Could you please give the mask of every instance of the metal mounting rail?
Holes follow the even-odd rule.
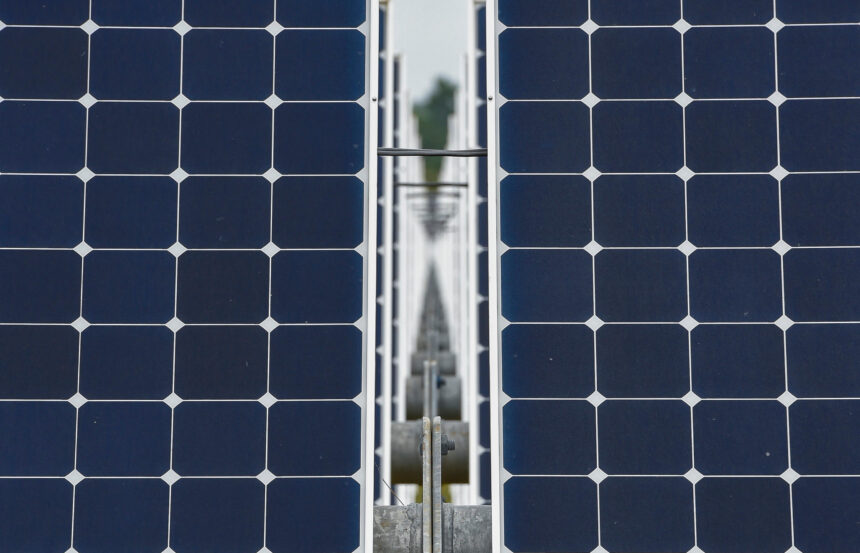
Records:
[[[411,183],[403,182],[397,182],[394,186],[401,187],[426,187],[430,188],[439,187],[458,187],[465,188],[469,187],[467,183],[453,182],[415,182]]]
[[[399,157],[406,156],[429,157],[487,157],[489,151],[485,148],[476,149],[456,150],[426,149],[390,148],[377,148],[377,155],[382,156],[390,156]]]

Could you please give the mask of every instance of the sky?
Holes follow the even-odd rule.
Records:
[[[467,49],[467,14],[473,0],[394,0],[392,4],[394,12],[394,48],[405,56],[406,64],[407,89],[410,91],[413,101],[420,101],[429,93],[437,77],[442,75],[458,83],[461,60]]]

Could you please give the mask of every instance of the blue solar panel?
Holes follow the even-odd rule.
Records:
[[[370,102],[371,2],[268,0],[49,0],[0,3],[0,460],[0,551],[106,552],[352,552],[366,543],[368,448],[373,368],[366,363],[373,317],[368,291],[373,184],[370,136]]]
[[[489,334],[488,321],[489,313],[488,256],[487,249],[488,245],[487,160],[479,157],[474,163],[471,175],[477,201],[476,219],[477,229],[476,268],[477,304],[475,311],[477,330],[476,358],[472,365],[477,371],[478,394],[477,403],[477,419],[473,432],[479,431],[477,451],[472,456],[470,462],[476,464],[477,481],[469,483],[478,490],[475,495],[479,503],[489,504],[493,497],[491,482],[489,420],[490,387],[489,382]],[[475,123],[470,130],[470,146],[485,147],[487,142],[486,127],[487,101],[487,65],[486,6],[484,2],[479,1],[474,4],[475,41],[472,52],[474,56],[474,83],[470,83],[468,89],[473,95],[476,112]],[[519,210],[520,233],[529,233],[528,223],[533,220],[533,214]],[[524,187],[521,193],[529,198],[519,198],[532,203],[536,210],[540,204],[540,191],[533,193]],[[516,210],[517,206],[512,205],[509,209]],[[512,87],[520,83],[510,83]]]
[[[498,383],[498,529],[503,551],[850,552],[860,550],[860,535],[852,522],[858,513],[860,380],[855,369],[860,325],[860,228],[858,224],[860,74],[855,60],[860,38],[860,6],[853,2],[735,1],[498,0],[489,6],[490,50],[489,93],[496,136],[490,135],[490,210],[496,210],[496,228],[490,228],[491,274],[497,281],[498,352],[492,352]]]

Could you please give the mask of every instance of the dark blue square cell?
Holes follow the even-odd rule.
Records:
[[[697,542],[703,551],[731,551],[735,553],[784,553],[791,545],[791,519],[789,485],[780,478],[705,478],[696,485]]]
[[[277,8],[277,21],[286,27],[358,27],[366,20],[366,0],[321,0],[310,3],[303,0],[279,0]]]
[[[679,325],[605,325],[597,331],[597,390],[606,397],[681,397],[689,391],[688,332]]]
[[[851,551],[860,550],[860,534],[856,530],[856,521],[860,519],[860,504],[857,500],[860,495],[860,479],[853,477],[848,478],[802,478],[793,485],[793,503],[794,541],[797,547],[808,553],[825,553],[829,551]]]
[[[488,272],[489,268],[488,257],[488,253],[485,251],[478,254],[478,293],[484,297],[488,297]]]
[[[674,98],[682,91],[681,74],[681,35],[672,28],[635,28],[607,29],[596,30],[591,39],[592,71],[592,90],[599,98]],[[648,4],[648,11],[653,12],[653,5]]]
[[[165,26],[170,27],[181,21],[182,11],[182,0],[91,0],[91,6],[92,19],[99,25],[128,26]]]
[[[600,484],[601,544],[609,551],[666,552],[686,552],[694,545],[693,490],[691,484],[683,478],[621,478],[611,477]]]
[[[77,368],[78,332],[69,326],[44,326],[28,325],[24,326],[2,325],[0,329],[0,397],[11,399],[65,399],[71,397],[77,390]]]
[[[860,50],[860,28],[853,26],[833,26],[787,27],[777,34],[779,53],[779,82],[780,92],[789,97],[860,96],[860,69],[852,53]]]
[[[179,110],[170,103],[97,103],[90,110],[88,133],[88,167],[97,173],[150,173],[169,174],[178,167]]]
[[[504,545],[513,551],[540,551],[550,553],[558,553],[574,551],[590,551],[598,545],[597,485],[588,478],[559,478],[547,477],[519,478],[515,477],[506,482],[502,491],[504,495]]]
[[[780,133],[781,163],[788,171],[853,171],[860,170],[860,160],[856,154],[860,149],[860,133],[855,132],[860,125],[860,100],[851,99],[847,100],[828,100],[788,101],[780,107]]]
[[[789,391],[798,397],[835,397],[860,396],[860,381],[856,374],[855,361],[860,358],[860,324],[806,324],[792,326],[786,333],[788,384]]]
[[[691,333],[692,390],[699,396],[709,398],[776,398],[785,391],[785,369],[783,349],[783,331],[774,325],[699,325]]]
[[[74,251],[35,251],[7,250],[0,252],[0,321],[30,323],[36,322],[55,323],[69,323],[78,318],[80,309],[81,259]]]
[[[586,397],[594,391],[594,352],[592,331],[583,325],[520,325],[514,324],[505,328],[502,333],[502,388],[507,395],[514,398],[547,397]],[[488,384],[482,395],[489,395]]]
[[[678,2],[673,0],[652,0],[646,3],[636,0],[591,0],[591,18],[600,25],[670,25],[676,22],[680,17],[680,6]]]
[[[190,100],[263,100],[272,94],[272,70],[273,38],[266,30],[223,30],[197,29],[189,32],[184,38],[183,63],[183,92]]]
[[[177,316],[185,323],[259,323],[268,316],[269,260],[262,252],[187,252],[178,260],[178,273]]]
[[[683,401],[657,400],[610,400],[601,404],[598,409],[598,440],[600,456],[599,467],[609,474],[685,474],[691,467],[691,425],[689,408]]]
[[[273,551],[288,551],[298,553],[314,553],[327,552],[348,553],[356,549],[360,542],[361,495],[358,483],[350,478],[303,478],[299,479],[277,479],[268,486],[266,509],[267,523],[266,546]]]
[[[500,0],[497,8],[499,20],[508,27],[525,26],[578,26],[585,22],[588,17],[588,0]]]
[[[0,135],[0,172],[52,172],[75,173],[84,166],[84,159],[86,128],[86,109],[78,103],[58,102],[47,102],[3,101],[0,105],[0,118],[3,122],[4,131]]]
[[[591,240],[591,184],[582,176],[522,176],[514,175],[504,178],[500,184],[500,204],[501,238],[507,245],[515,247],[556,246],[583,246]]]
[[[596,315],[605,321],[628,322],[678,322],[687,315],[686,266],[684,255],[674,250],[604,250],[595,259],[596,303]]]
[[[595,408],[586,401],[548,400],[535,401],[515,400],[507,403],[503,409],[503,418],[504,468],[512,474],[532,474],[539,475],[562,474],[589,474],[596,466]]]
[[[362,317],[363,258],[355,251],[284,251],[273,257],[272,264],[271,314],[276,321],[288,323],[353,323]]]
[[[690,278],[689,291],[691,316],[699,321],[718,322],[773,322],[782,315],[780,261],[779,255],[769,250],[698,250],[690,256],[689,266]]]
[[[579,102],[508,102],[499,109],[500,149],[500,161],[502,168],[511,173],[524,172],[547,173],[582,172],[590,165],[589,142],[589,109]]]
[[[182,168],[191,173],[261,174],[271,167],[271,109],[263,103],[192,103],[183,110],[182,131]]]
[[[167,248],[176,241],[177,183],[169,177],[96,177],[87,183],[85,241],[94,248]]]
[[[483,198],[479,203],[477,212],[478,230],[478,244],[486,249],[488,242],[488,202]]]
[[[86,476],[160,476],[169,470],[171,433],[171,412],[168,406],[159,402],[88,402],[79,409],[77,449],[77,469]]]
[[[592,288],[592,259],[586,252],[579,250],[510,250],[501,257],[501,277],[505,284],[502,290],[502,315],[511,322],[537,322],[584,321],[593,315]]]
[[[83,184],[78,178],[70,176],[1,175],[0,180],[0,247],[73,247],[81,241],[83,224]]]
[[[490,447],[490,405],[489,401],[485,399],[482,399],[478,402],[479,412],[478,418],[479,422],[478,428],[479,432],[479,444],[481,447],[488,448]]]
[[[813,3],[803,0],[780,0],[778,3],[776,16],[785,23],[833,23],[837,22],[856,23],[860,18],[860,7],[854,3],[841,0],[819,0]]]
[[[486,451],[479,455],[479,494],[480,496],[479,503],[488,504],[491,499],[492,494],[491,487],[491,457],[490,452]]]
[[[180,92],[181,37],[171,29],[102,29],[92,35],[92,51],[90,61],[90,93],[98,99],[170,100]]]
[[[693,98],[766,98],[775,91],[774,46],[773,33],[765,27],[700,27],[689,30],[684,36],[685,90]]]
[[[362,334],[356,327],[347,325],[329,326],[314,325],[310,326],[282,326],[271,332],[270,375],[270,392],[278,398],[295,399],[351,399],[360,393],[362,384]]]
[[[594,167],[604,172],[674,172],[684,166],[683,111],[676,102],[600,102],[593,110]]]
[[[588,35],[577,28],[538,28],[518,29],[514,28],[503,31],[498,38],[500,72],[499,79],[499,92],[507,99],[561,99],[580,98],[589,93],[588,72],[589,57],[588,48]]]
[[[72,485],[61,479],[5,479],[0,479],[0,551],[64,551],[68,548],[71,538],[72,521],[73,489]]]
[[[784,261],[785,310],[788,317],[796,321],[860,321],[860,249],[805,249],[791,251],[786,254]]]
[[[475,94],[478,99],[485,99],[487,96],[487,86],[486,63],[486,56],[482,54],[478,54],[476,62],[476,92]]]
[[[88,19],[89,7],[89,0],[43,0],[39,2],[4,2],[0,7],[0,19],[7,24],[50,25],[71,25],[76,26],[82,24]]]
[[[764,24],[773,17],[774,2],[770,0],[683,0],[684,16],[685,20],[694,25]]]
[[[239,4],[232,0],[184,0],[184,20],[194,27],[265,27],[274,20],[274,0],[246,0]]]
[[[77,486],[75,498],[74,527],[74,546],[77,550],[95,553],[111,553],[122,551],[158,552],[167,546],[169,501],[169,486],[159,479],[88,479]]]
[[[208,476],[249,476],[258,474],[265,468],[266,440],[266,409],[258,402],[185,402],[174,408],[173,469],[181,475]]]
[[[75,452],[75,408],[67,402],[5,402],[0,402],[0,425],[4,430],[0,435],[0,448],[4,453],[0,460],[0,476],[63,476],[74,470]]]
[[[267,332],[258,326],[186,326],[177,333],[175,360],[175,392],[181,397],[187,399],[257,399],[266,393],[268,344]]]
[[[699,247],[773,246],[780,238],[780,214],[779,183],[768,175],[696,175],[687,184],[687,211],[689,240]]]
[[[684,185],[679,178],[669,175],[603,175],[594,182],[594,200],[595,240],[603,246],[640,247],[654,246],[673,247],[685,241],[685,218]]]
[[[173,486],[171,505],[171,530],[170,534],[171,548],[178,553],[201,551],[214,553],[255,552],[263,546],[264,510],[264,486],[256,479],[219,479],[182,479]]]
[[[488,146],[486,140],[487,134],[487,114],[488,110],[483,106],[476,107],[476,122],[478,138],[477,137],[478,146],[483,148]],[[483,175],[482,169],[486,161],[482,162],[479,162],[479,174]],[[479,179],[479,181],[484,181],[487,179]],[[524,121],[528,121],[526,117]],[[479,182],[479,187],[482,186]]]
[[[191,248],[262,248],[270,239],[269,229],[271,192],[269,183],[261,177],[191,177],[182,182],[180,201],[179,240],[184,246]]]
[[[89,399],[162,399],[171,393],[173,374],[172,368],[174,343],[173,334],[168,328],[161,326],[91,326],[82,333],[81,347],[80,393]]]
[[[791,436],[791,466],[800,474],[860,474],[860,444],[856,438],[860,433],[860,400],[800,400],[791,405],[789,412],[789,420]]]
[[[758,401],[736,400],[732,401],[702,401],[694,407],[695,466],[702,473],[708,475],[779,475],[788,468],[786,414],[785,406],[776,401]]]
[[[275,141],[274,168],[285,174],[355,174],[364,167],[365,147],[365,113],[362,107],[354,103],[285,103],[275,110]]]
[[[481,4],[476,4],[475,16],[476,20],[476,41],[475,45],[478,51],[485,51],[487,42],[486,37],[486,6]]]
[[[807,175],[788,175],[782,182],[781,198],[782,202],[783,239],[789,244],[799,246],[846,246],[860,244],[860,218],[856,217],[860,209],[860,174],[827,174]]]
[[[276,403],[269,411],[268,469],[278,475],[317,475],[321,476],[340,475],[351,475],[360,468],[361,461],[360,456],[362,434],[361,423],[361,409],[353,401],[329,401],[325,402],[293,401]],[[303,444],[299,450],[296,444]]]
[[[691,103],[686,109],[686,132],[687,166],[695,172],[767,172],[777,166],[776,115],[774,106],[766,101],[700,101]],[[783,151],[783,163],[786,158]]]
[[[87,92],[87,69],[88,35],[80,29],[17,28],[11,27],[0,33],[0,96],[7,98],[35,98],[78,99]]]
[[[285,30],[276,37],[276,64],[275,93],[284,100],[356,100],[364,94],[365,86],[365,36],[357,30]]]
[[[363,241],[364,211],[364,184],[356,177],[284,177],[274,183],[273,198],[273,223],[272,238],[274,243],[283,248],[354,248]]]
[[[91,323],[165,323],[174,316],[174,296],[175,260],[169,252],[95,251],[88,255],[84,263],[83,304],[83,317]]]

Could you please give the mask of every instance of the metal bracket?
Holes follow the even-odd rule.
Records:
[[[377,155],[382,156],[389,156],[400,157],[404,156],[423,157],[487,157],[488,153],[487,148],[478,149],[456,150],[420,149],[394,148],[383,148],[381,147],[377,149]]]

